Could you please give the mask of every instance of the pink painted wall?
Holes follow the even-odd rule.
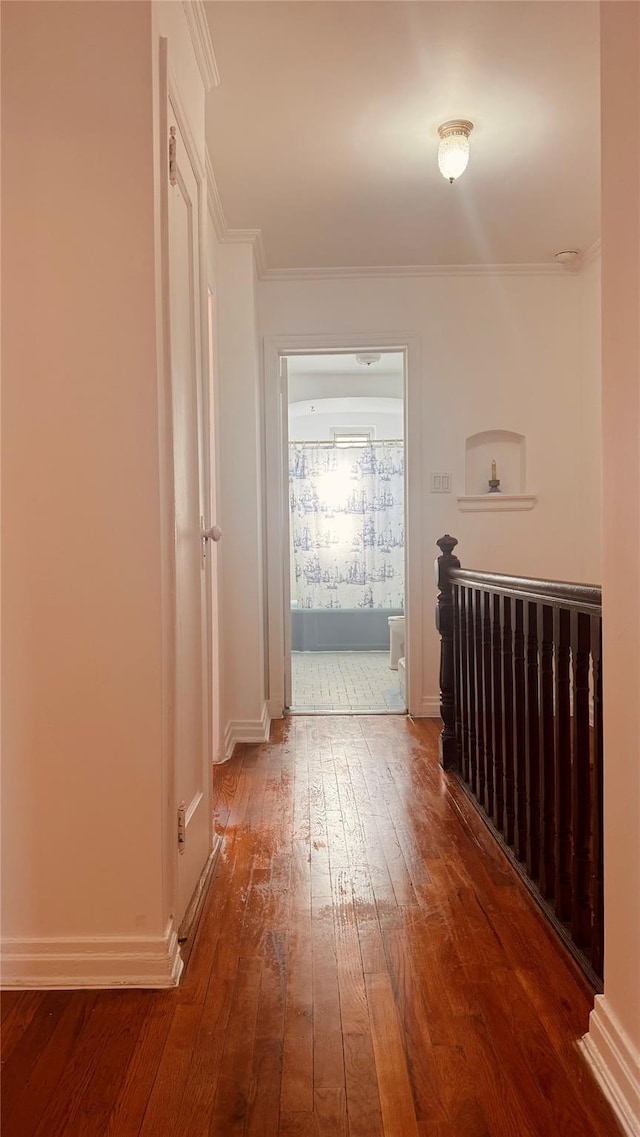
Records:
[[[3,935],[32,943],[57,937],[158,934],[164,925],[161,871],[161,652],[157,393],[154,261],[150,3],[11,3],[2,7],[3,251],[3,616]]]
[[[604,513],[603,534],[603,584],[605,749],[605,1002],[640,1055],[640,702],[638,696],[640,689],[640,4],[608,2],[601,5],[602,67],[602,296]],[[637,1080],[640,1125],[640,1076]]]

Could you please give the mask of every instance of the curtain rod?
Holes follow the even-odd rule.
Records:
[[[349,449],[363,449],[369,446],[404,445],[404,439],[382,439],[380,440],[371,440],[364,443],[350,443],[346,444],[338,440],[300,440],[302,441],[289,440],[289,445],[299,447],[319,447]]]

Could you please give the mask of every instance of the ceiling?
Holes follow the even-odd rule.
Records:
[[[283,0],[205,2],[221,83],[207,95],[207,141],[228,228],[261,229],[269,269],[551,263],[555,252],[569,248],[587,249],[599,237],[599,28],[597,3],[559,0],[434,0],[430,2],[395,0]],[[457,116],[474,122],[468,170],[451,186],[437,169],[437,125]]]
[[[358,364],[354,354],[329,353],[301,356],[290,356],[287,361],[288,395],[290,403],[347,396],[354,397],[389,397],[402,398],[404,390],[403,354],[398,352],[381,353],[380,360],[370,365]]]

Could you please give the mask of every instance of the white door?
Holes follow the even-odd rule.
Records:
[[[208,578],[207,583],[207,595],[210,599],[210,619],[208,623],[210,636],[210,683],[211,721],[210,735],[213,761],[219,760],[221,747],[220,728],[219,588],[218,542],[222,534],[218,526],[214,525],[211,534],[212,539],[205,539],[204,548]],[[216,320],[215,297],[210,286],[207,291],[208,401],[208,413],[205,418],[208,459],[206,466],[209,477],[209,512],[207,521],[217,518],[217,464],[218,460],[216,426],[216,345],[215,336]]]
[[[174,750],[177,869],[175,919],[179,926],[208,859],[212,841],[210,773],[211,767],[211,587],[207,546],[202,530],[211,522],[208,477],[208,386],[204,383],[205,302],[201,264],[203,252],[202,182],[173,109],[169,104],[170,158],[168,201],[168,248],[171,393],[175,526]]]
[[[283,502],[282,530],[284,546],[283,553],[283,602],[284,624],[284,707],[288,710],[292,705],[291,613],[291,574],[293,559],[290,546],[291,536],[290,510],[289,435],[289,415],[287,357],[280,356],[280,386],[283,468],[282,472],[284,497]]]

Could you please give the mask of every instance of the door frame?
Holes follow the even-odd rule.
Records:
[[[420,337],[414,333],[382,334],[378,331],[358,334],[337,333],[267,336],[263,342],[263,384],[265,473],[264,512],[266,525],[268,706],[272,718],[282,717],[285,707],[284,677],[285,673],[286,629],[284,576],[289,570],[289,550],[285,546],[289,531],[288,503],[283,480],[287,452],[282,401],[281,357],[316,354],[350,354],[372,350],[402,352],[404,359],[405,488],[405,532],[406,700],[408,713],[418,716],[421,712],[423,677],[423,644],[422,497],[421,408],[416,394],[414,403],[413,390],[419,391],[420,361],[421,348]]]
[[[162,771],[162,888],[164,909],[168,914],[175,934],[183,914],[178,913],[179,864],[178,829],[177,757],[175,749],[175,688],[176,666],[174,456],[173,446],[169,260],[169,136],[168,113],[170,106],[178,124],[197,183],[197,214],[199,259],[201,390],[198,394],[198,408],[206,418],[208,411],[209,360],[207,304],[207,200],[205,164],[199,153],[185,104],[171,60],[167,38],[162,35],[159,39],[157,128],[158,180],[159,193],[156,214],[156,246],[159,250],[156,280],[157,302],[159,485],[162,561],[161,580],[161,631],[162,705],[161,757]],[[210,667],[207,659],[204,679],[208,697],[207,706],[203,708],[204,809],[209,820],[209,852],[213,843],[212,790],[211,771],[212,761]],[[200,459],[208,461],[208,446]]]

